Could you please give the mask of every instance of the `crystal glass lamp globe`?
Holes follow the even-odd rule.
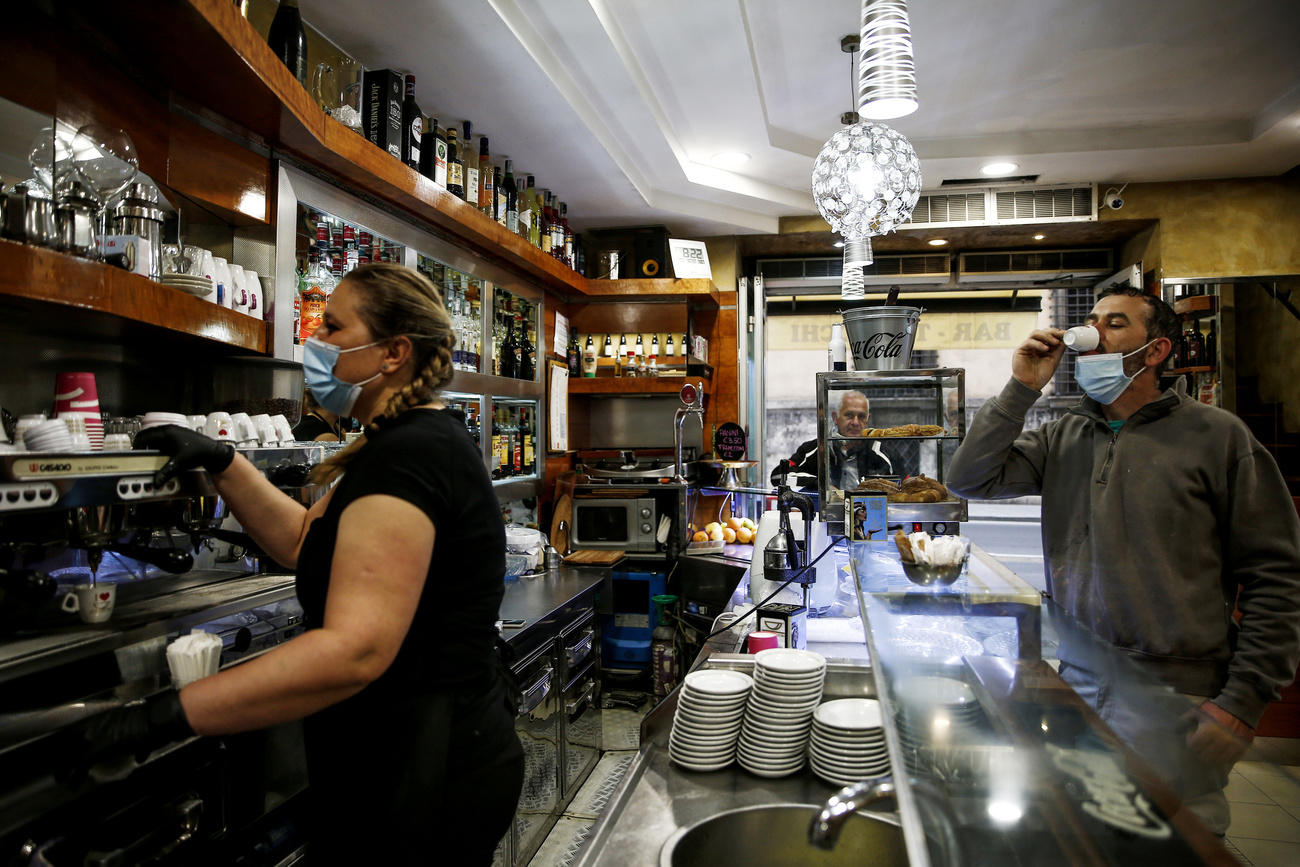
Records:
[[[919,160],[909,141],[899,132],[883,124],[872,122],[860,122],[839,130],[823,146],[814,164],[812,175],[812,192],[820,214],[846,241],[845,265],[871,264],[869,237],[883,235],[893,231],[908,220],[918,199],[922,181]]]

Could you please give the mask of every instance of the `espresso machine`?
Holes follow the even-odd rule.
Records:
[[[232,518],[206,471],[186,471],[160,488],[152,479],[168,458],[157,452],[0,453],[0,864],[209,863],[239,862],[247,853],[294,846],[306,784],[298,724],[227,738],[190,739],[140,761],[132,757],[88,769],[67,767],[63,747],[92,716],[171,688],[164,651],[168,641],[197,628],[222,638],[221,666],[240,663],[298,634],[305,627],[292,576],[264,556]],[[307,483],[308,470],[329,452],[324,444],[241,449],[241,453],[291,496],[309,505],[326,491]],[[88,622],[62,605],[78,584],[114,585],[116,604],[106,621]]]

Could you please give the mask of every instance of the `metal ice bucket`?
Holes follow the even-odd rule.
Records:
[[[910,368],[910,357],[922,309],[903,306],[881,306],[877,307],[859,307],[843,311],[842,315],[856,370],[901,370]]]

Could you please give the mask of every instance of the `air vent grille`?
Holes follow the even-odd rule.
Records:
[[[985,220],[986,210],[986,195],[982,192],[972,193],[938,194],[924,194],[920,196],[907,225],[912,226],[966,222],[981,222]]]
[[[995,192],[997,221],[1024,220],[1038,220],[1088,217],[1092,215],[1092,189],[1089,185],[1064,188],[1029,190],[1009,190]]]
[[[1112,252],[1107,249],[1080,250],[1008,251],[962,254],[960,266],[962,274],[1015,274],[1020,273],[1106,271],[1111,269]]]
[[[946,280],[950,273],[951,265],[949,256],[945,254],[913,254],[909,255],[877,255],[873,264],[863,269],[865,276],[892,276],[929,277],[939,280]],[[842,258],[806,258],[802,259],[773,259],[759,260],[757,264],[759,273],[765,280],[790,279],[839,278],[842,274]]]

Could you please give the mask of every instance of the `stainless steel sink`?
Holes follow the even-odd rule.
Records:
[[[872,863],[873,867],[904,867],[908,864],[903,835],[893,816],[856,813],[845,822],[837,844],[833,850],[825,851],[813,847],[808,840],[809,827],[820,808],[811,805],[782,804],[742,808],[717,814],[680,830],[665,843],[660,854],[660,867],[714,867],[734,863],[748,867],[831,867]]]

